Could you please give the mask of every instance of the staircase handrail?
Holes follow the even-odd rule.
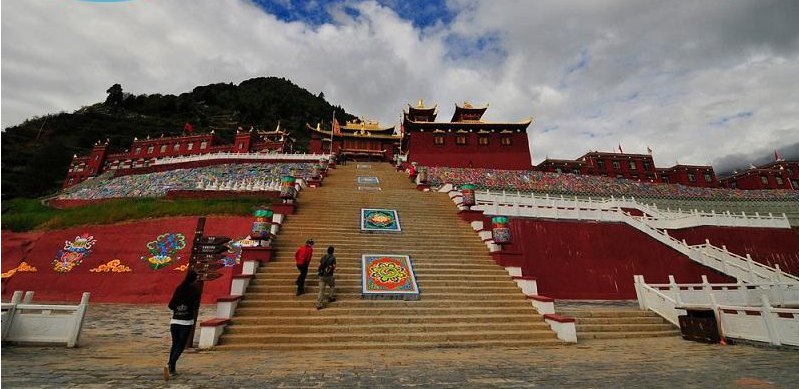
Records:
[[[620,199],[613,196],[609,199],[599,200],[588,197],[588,199],[579,199],[578,197],[552,196],[547,195],[539,196],[533,193],[511,192],[506,191],[496,192],[487,189],[483,191],[476,191],[477,203],[497,202],[501,204],[517,203],[523,205],[537,205],[542,203],[552,207],[595,209],[631,208],[641,211],[648,220],[664,223],[673,222],[668,228],[683,228],[700,225],[717,225],[786,228],[790,228],[790,224],[785,214],[775,216],[770,212],[768,216],[757,213],[748,216],[744,211],[740,215],[728,212],[716,213],[715,211],[707,212],[693,210],[686,212],[681,209],[675,210],[666,210],[658,209],[656,205],[650,205],[639,202],[633,197],[628,198],[624,196]]]
[[[784,279],[790,282],[799,283],[799,277],[783,272],[777,265],[773,268],[753,260],[749,254],[742,256],[726,250],[726,247],[717,247],[706,241],[706,243],[692,246],[691,247],[699,251],[704,255],[712,257],[729,264],[734,264],[747,270],[751,267],[751,272],[767,281],[773,281],[782,282]],[[757,283],[751,277],[749,283]],[[733,258],[732,261],[727,258]]]

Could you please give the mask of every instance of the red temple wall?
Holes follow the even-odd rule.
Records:
[[[467,134],[467,144],[457,146],[454,134],[436,134],[428,132],[412,132],[408,143],[409,157],[409,162],[417,162],[423,166],[431,166],[487,168],[518,170],[527,170],[532,169],[531,155],[526,133],[519,133],[507,134],[511,139],[511,145],[500,145],[500,134],[490,134],[488,145],[478,145],[478,134],[472,133]],[[434,145],[434,135],[444,135],[445,145]]]
[[[707,275],[710,282],[735,282],[731,278],[694,262],[686,257],[629,226],[619,223],[604,223],[551,221],[536,219],[511,219],[510,225],[514,243],[506,246],[503,250],[511,254],[506,257],[510,260],[506,265],[521,266],[523,276],[531,276],[537,279],[539,294],[559,299],[636,299],[633,276],[641,273],[647,283],[668,283],[668,275],[674,275],[678,283],[688,283],[701,282],[701,275]]]
[[[79,301],[82,292],[92,292],[91,301],[122,303],[167,303],[174,289],[186,274],[174,268],[189,262],[191,244],[197,221],[197,217],[176,217],[113,225],[99,225],[78,227],[55,231],[23,233],[2,232],[2,269],[4,273],[14,268],[23,260],[36,268],[37,272],[18,272],[2,282],[2,297],[7,301],[15,290],[30,290],[35,292],[34,301]],[[187,243],[186,247],[177,253],[178,258],[165,267],[157,270],[152,270],[142,258],[150,255],[147,244],[166,232],[184,234]],[[54,271],[52,263],[58,251],[64,248],[65,241],[72,241],[84,232],[95,237],[96,243],[89,255],[69,272],[61,273]],[[223,235],[238,239],[248,234],[252,217],[207,217],[205,235]],[[235,268],[223,268],[223,277],[205,283],[203,303],[213,303],[217,297],[229,294],[231,277]],[[119,259],[123,265],[131,268],[130,272],[91,272],[89,271],[114,259]]]
[[[704,243],[707,238],[711,244],[718,247],[725,245],[728,251],[743,256],[750,254],[753,260],[771,266],[778,263],[781,270],[799,276],[799,236],[793,229],[759,228],[723,227],[711,226],[702,226],[680,230],[669,230],[669,234],[676,239],[685,239],[687,243],[692,245]]]

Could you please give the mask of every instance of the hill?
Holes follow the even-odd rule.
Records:
[[[340,107],[331,105],[321,93],[317,96],[284,78],[262,77],[243,81],[239,85],[220,83],[196,87],[192,91],[178,95],[126,95],[118,83],[107,90],[108,97],[106,101],[82,108],[72,113],[60,113],[30,119],[19,125],[4,129],[2,140],[2,198],[35,197],[55,192],[61,186],[73,154],[86,155],[97,140],[109,139],[112,147],[126,148],[134,137],[139,137],[182,134],[184,123],[191,123],[198,132],[214,131],[227,141],[231,141],[237,127],[273,130],[280,121],[281,129],[288,130],[297,140],[297,146],[301,150],[307,146],[310,133],[305,127],[305,123],[330,122],[333,110],[341,121],[355,119]]]

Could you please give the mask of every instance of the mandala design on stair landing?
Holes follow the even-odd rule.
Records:
[[[361,209],[361,230],[364,231],[389,232],[400,232],[401,228],[397,211],[389,209]]]
[[[364,254],[362,258],[362,297],[367,298],[378,298],[415,300],[419,298],[419,292],[410,257],[405,255]]]

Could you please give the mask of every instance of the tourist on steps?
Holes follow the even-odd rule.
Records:
[[[168,306],[173,311],[173,315],[170,324],[170,328],[172,343],[168,363],[163,372],[165,380],[169,380],[170,375],[176,375],[176,362],[184,350],[189,340],[189,338],[200,303],[201,292],[197,273],[193,270],[189,270],[186,275],[185,279],[180,283],[174,292]]]
[[[305,246],[300,247],[295,254],[296,265],[300,273],[296,281],[297,289],[296,295],[298,296],[304,293],[305,282],[309,266],[311,262],[313,254],[313,249],[314,241],[310,239],[306,241]]]
[[[316,304],[316,309],[322,309],[324,306],[324,299],[325,285],[329,286],[329,290],[328,301],[331,303],[335,301],[335,284],[334,273],[336,265],[336,257],[333,255],[334,249],[333,245],[327,248],[327,253],[321,258],[318,270],[319,282],[319,292]]]

